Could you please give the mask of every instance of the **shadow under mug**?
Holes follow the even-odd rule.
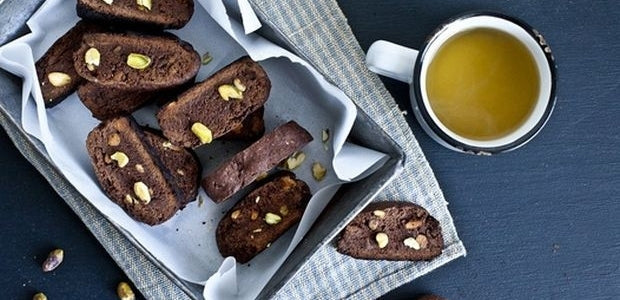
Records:
[[[550,48],[541,34],[523,21],[502,14],[490,12],[476,12],[466,14],[452,19],[440,26],[427,38],[420,51],[408,48],[389,42],[380,40],[373,43],[369,49],[366,58],[366,62],[369,69],[374,72],[409,84],[411,101],[415,117],[429,136],[442,145],[453,150],[472,154],[487,155],[514,150],[531,140],[542,128],[549,118],[555,104],[556,68]],[[507,134],[500,137],[488,140],[475,140],[461,136],[448,128],[440,121],[433,111],[426,93],[425,81],[429,65],[440,48],[452,37],[459,33],[478,28],[484,28],[498,30],[513,36],[523,44],[532,56],[538,71],[540,86],[538,96],[534,102],[534,106],[529,115],[521,125]]]

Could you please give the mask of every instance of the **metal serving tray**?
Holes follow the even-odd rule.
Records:
[[[368,177],[360,181],[344,185],[332,200],[303,239],[271,279],[257,298],[264,299],[271,297],[290,280],[320,247],[331,247],[330,242],[347,223],[360,211],[402,170],[404,162],[404,154],[400,147],[373,121],[360,108],[349,139],[355,143],[385,153],[390,157],[384,166]],[[27,134],[21,127],[21,79],[0,69],[0,123],[21,152],[34,154],[26,157],[42,174],[50,182],[65,180],[49,159],[41,143]],[[25,22],[44,1],[40,0],[0,0],[0,18],[3,22],[0,27],[0,46],[28,32]],[[185,281],[175,276],[128,235],[124,234],[146,257],[193,299],[202,299],[202,287]],[[274,29],[264,28],[261,33],[271,40],[285,47],[286,45]],[[64,195],[79,195],[70,185],[71,192]],[[78,201],[82,203],[89,202],[85,198],[78,196]],[[111,223],[115,227],[124,233],[122,229]]]

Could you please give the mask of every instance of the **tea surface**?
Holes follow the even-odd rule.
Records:
[[[538,69],[530,52],[517,38],[498,30],[480,28],[463,32],[452,37],[442,45],[428,67],[426,82],[427,94],[432,109],[442,123],[458,135],[475,140],[491,140],[507,135],[523,124],[532,111],[539,94],[540,82]]]

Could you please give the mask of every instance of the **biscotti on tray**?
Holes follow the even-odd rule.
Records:
[[[246,263],[266,248],[286,231],[300,221],[311,195],[310,191],[306,183],[295,178],[295,174],[288,172],[278,174],[251,192],[229,210],[219,223],[216,232],[216,238],[218,249],[223,256],[234,256],[239,263]]]
[[[35,64],[43,98],[46,107],[52,107],[64,100],[67,96],[75,91],[77,87],[85,81],[84,79],[79,76],[75,70],[74,65],[73,53],[80,45],[83,35],[89,33],[99,32],[104,29],[100,26],[81,21],[57,40]]]
[[[201,64],[200,57],[190,44],[186,43],[171,35],[160,36],[128,34],[97,33],[84,35],[80,48],[74,54],[74,67],[79,75],[89,81],[104,87],[135,91],[149,91],[169,88],[181,85],[195,77]]]
[[[86,144],[97,178],[103,189],[110,198],[136,220],[151,225],[159,224],[169,219],[181,208],[195,197],[197,189],[199,170],[198,162],[188,150],[175,147],[169,144],[166,140],[151,133],[144,133],[132,119],[125,117],[120,117],[105,121],[91,131],[88,136]]]
[[[293,121],[291,121],[278,127],[258,140],[247,148],[225,161],[205,176],[202,181],[202,186],[206,193],[214,202],[219,203],[224,201],[243,188],[251,183],[260,175],[269,171],[282,161],[300,149],[313,140],[312,136],[303,128]]]
[[[177,29],[183,27],[190,19],[194,11],[194,4],[193,0],[166,0],[164,1],[148,0],[77,0],[77,12],[78,16],[91,21],[129,27],[136,29]]]
[[[429,260],[441,254],[443,245],[440,223],[423,208],[410,202],[378,202],[371,204],[352,220],[344,229],[337,244],[337,250],[342,253],[356,258],[374,260]]]
[[[157,117],[164,135],[174,143],[186,147],[195,147],[208,143],[212,140],[220,137],[239,126],[248,115],[262,107],[267,100],[271,88],[271,84],[267,74],[258,63],[254,62],[248,57],[244,57],[225,67],[204,81],[197,84],[179,96],[177,100],[166,105],[158,112]]]

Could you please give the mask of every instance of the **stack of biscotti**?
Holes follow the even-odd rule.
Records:
[[[151,225],[157,225],[169,219],[179,210],[196,197],[200,172],[200,166],[196,158],[191,151],[175,146],[167,140],[155,133],[142,129],[129,117],[119,117],[104,121],[90,132],[87,139],[87,149],[98,180],[106,194],[132,217],[141,222]]]
[[[94,116],[100,119],[130,113],[157,95],[163,92],[172,92],[186,84],[193,81],[201,65],[199,56],[191,45],[171,35],[156,35],[104,33],[84,34],[80,47],[74,52],[74,67],[77,73],[88,82],[80,87],[78,94],[85,105],[90,109]]]
[[[179,96],[176,100],[169,103],[160,110],[157,115],[160,126],[165,136],[169,138],[175,144],[190,148],[206,144],[229,133],[234,134],[242,126],[253,132],[252,139],[260,136],[264,130],[261,110],[268,98],[271,88],[271,84],[267,74],[261,66],[248,57],[243,57],[230,64],[202,82],[198,83]]]
[[[301,220],[311,195],[310,189],[304,181],[300,180],[291,172],[280,172],[267,179],[258,187],[251,191],[229,211],[219,222],[216,233],[216,239],[219,251],[224,256],[234,256],[239,263],[246,263],[268,247],[283,234]],[[312,141],[311,135],[295,122],[291,121],[276,128],[242,151],[222,163],[203,178],[202,187],[215,203],[224,202],[245,187],[255,182],[261,174],[265,174],[285,159]]]
[[[200,66],[200,57],[189,44],[168,33],[160,30],[167,29],[179,29],[189,22],[194,10],[193,0],[149,1],[120,1],[80,0],[77,4],[77,11],[82,20],[55,42],[52,46],[36,64],[37,71],[45,105],[51,107],[59,103],[70,94],[77,90],[79,97],[95,118],[102,120],[131,113],[146,103],[159,99],[171,100],[188,84],[192,84]]]

